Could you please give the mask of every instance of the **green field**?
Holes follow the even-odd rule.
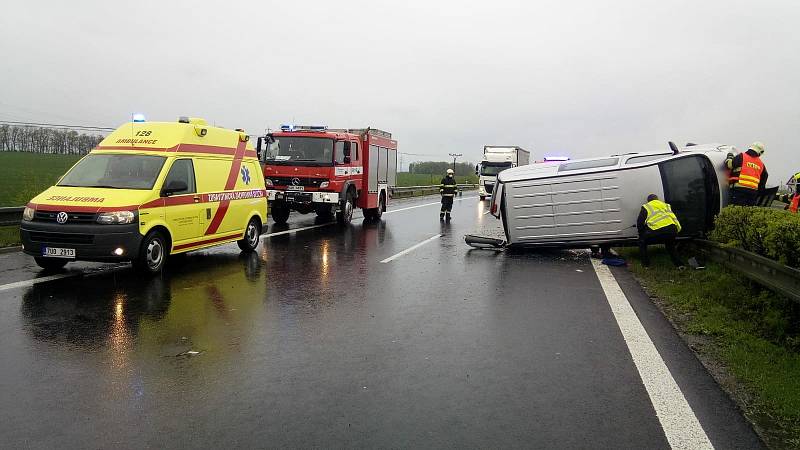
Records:
[[[79,155],[61,155],[15,152],[0,152],[0,206],[24,206],[33,197],[55,183],[80,157]]]
[[[431,175],[429,174],[413,174],[406,172],[398,172],[397,184],[402,187],[409,186],[422,186],[439,184],[444,174]],[[456,181],[461,184],[476,184],[478,180],[476,175],[470,175],[468,176],[456,176]]]

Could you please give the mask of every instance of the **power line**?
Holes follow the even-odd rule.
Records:
[[[51,128],[67,129],[71,129],[87,131],[112,131],[116,128],[106,127],[92,126],[74,125],[56,124],[33,122],[9,121],[4,120],[0,120],[0,124],[14,125],[23,126],[33,126]]]

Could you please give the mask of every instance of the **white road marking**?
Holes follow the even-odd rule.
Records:
[[[270,233],[263,234],[262,237],[269,237],[282,235],[295,233],[301,231],[322,227],[331,225],[336,222],[329,222],[327,223],[314,225],[301,228],[292,229],[278,232]]]
[[[599,280],[611,309],[652,403],[668,442],[673,449],[713,449],[713,446],[694,413],[629,302],[610,270],[598,260],[592,259],[591,262]]]
[[[404,255],[409,253],[418,248],[441,237],[441,234],[437,234],[433,236],[406,249],[379,262],[382,263],[387,263]]]
[[[0,285],[0,291],[4,291],[21,287],[28,287],[37,284],[45,282],[64,278],[77,276],[81,274],[78,273],[65,273],[61,274],[57,274],[33,279],[15,282],[3,285]]]

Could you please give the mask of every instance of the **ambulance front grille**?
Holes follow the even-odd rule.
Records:
[[[68,215],[67,223],[93,223],[96,219],[96,213],[73,212],[69,212]],[[56,222],[56,218],[60,211],[52,211],[36,210],[34,217],[34,221],[49,222]]]

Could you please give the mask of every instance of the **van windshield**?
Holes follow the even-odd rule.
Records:
[[[504,170],[511,167],[511,163],[502,163],[496,164],[488,163],[482,163],[480,174],[483,176],[495,176]]]
[[[131,189],[148,190],[152,189],[165,161],[166,157],[145,155],[90,154],[76,164],[59,182],[57,186],[91,187],[98,188]]]
[[[333,165],[333,153],[334,143],[333,139],[312,137],[301,137],[291,136],[287,137],[275,136],[268,146],[265,153],[265,162],[272,164],[295,165]]]

